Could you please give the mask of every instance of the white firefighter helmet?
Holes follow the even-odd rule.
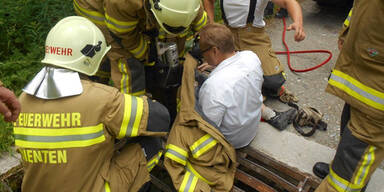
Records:
[[[177,34],[183,32],[188,29],[190,25],[195,18],[198,13],[200,6],[200,0],[149,0],[150,4],[150,9],[154,15],[160,27],[170,34]]]
[[[104,56],[109,50],[111,46],[107,46],[104,36],[98,27],[86,18],[78,16],[70,16],[61,20],[49,31],[45,45],[45,58],[40,62],[68,69],[89,75],[95,75]]]

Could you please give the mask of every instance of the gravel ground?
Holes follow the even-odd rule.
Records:
[[[295,42],[293,38],[293,32],[286,32],[286,41],[291,51],[308,50],[323,49],[331,51],[333,55],[332,59],[325,65],[313,71],[302,73],[294,73],[289,70],[287,63],[286,55],[278,55],[278,57],[285,67],[285,71],[288,79],[284,85],[299,98],[299,106],[309,106],[317,109],[324,114],[323,120],[329,125],[327,131],[318,131],[312,136],[306,139],[312,140],[323,145],[333,148],[337,147],[339,141],[340,121],[341,114],[344,104],[343,100],[325,92],[328,78],[340,52],[337,47],[338,33],[349,11],[349,8],[323,7],[318,6],[313,0],[299,0],[301,7],[302,5],[303,15],[304,29],[307,35],[305,40],[301,42]],[[291,55],[291,64],[294,69],[303,69],[312,67],[321,63],[328,58],[328,54],[324,53],[309,53],[305,54]],[[282,41],[283,22],[282,19],[275,18],[267,21],[267,31],[270,36],[272,42],[272,46],[275,51],[285,51]],[[279,110],[285,110],[289,107],[277,101],[269,99],[265,104]],[[299,134],[291,125],[287,130]],[[287,26],[293,21],[289,18],[287,18]],[[384,169],[384,161],[379,168]]]
[[[295,42],[293,38],[293,32],[287,32],[286,37],[286,41],[291,51],[300,50],[304,50],[325,49],[331,51],[333,55],[332,59],[325,65],[313,71],[302,73],[294,73],[289,70],[287,63],[286,55],[278,55],[278,57],[284,65],[288,79],[285,85],[290,90],[298,97],[300,106],[311,106],[321,111],[324,115],[323,120],[328,123],[328,129],[326,132],[318,131],[313,136],[307,139],[314,140],[321,144],[334,148],[337,146],[339,139],[339,128],[341,112],[344,104],[342,100],[325,92],[324,90],[327,84],[327,80],[339,54],[337,47],[338,32],[349,10],[337,8],[327,8],[319,7],[313,0],[302,0],[300,3],[303,9],[304,30],[307,36],[305,40],[301,42]],[[293,68],[302,69],[311,67],[319,64],[323,61],[328,58],[328,54],[322,53],[308,53],[306,54],[291,55],[291,64]],[[268,22],[267,30],[273,43],[273,49],[276,51],[284,51],[282,40],[283,21],[276,18]],[[268,100],[267,104],[279,109],[284,109],[287,107],[278,102]],[[296,132],[292,126],[287,130]],[[293,22],[288,18],[287,25]]]

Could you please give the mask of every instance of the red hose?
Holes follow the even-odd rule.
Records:
[[[283,19],[284,28],[283,32],[282,39],[286,51],[279,51],[274,53],[279,54],[287,54],[287,61],[289,68],[292,72],[305,72],[313,70],[318,68],[322,66],[328,62],[332,57],[332,53],[330,51],[326,50],[313,50],[295,51],[290,51],[285,41],[286,27],[286,22],[284,17]],[[320,64],[310,68],[304,69],[295,69],[291,66],[290,59],[290,54],[298,54],[301,53],[328,53],[329,55],[329,57],[324,61]]]

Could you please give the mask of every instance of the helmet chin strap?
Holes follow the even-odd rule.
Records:
[[[77,95],[81,94],[83,91],[83,89],[78,72],[66,69],[49,66],[45,66],[28,84],[28,85],[22,90],[28,94],[33,95],[39,98],[44,99],[55,99]]]

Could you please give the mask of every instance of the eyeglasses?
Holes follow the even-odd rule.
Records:
[[[215,46],[209,46],[209,47],[205,49],[200,51],[201,53],[201,55],[208,51]]]

